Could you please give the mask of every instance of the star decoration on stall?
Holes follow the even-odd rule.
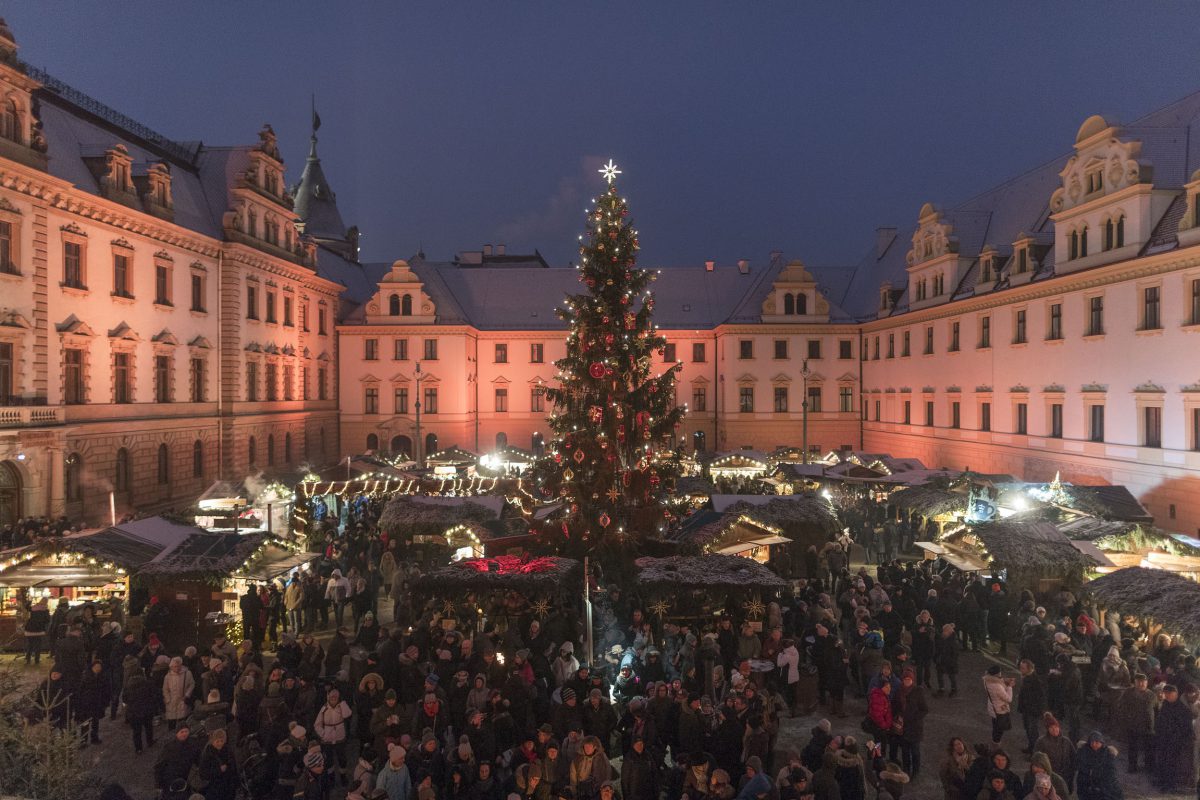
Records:
[[[454,617],[456,610],[456,604],[451,600],[448,599],[443,602],[442,611],[443,616],[448,617]]]
[[[607,163],[600,169],[598,171],[610,185],[615,181],[617,175],[622,174],[622,172],[610,158]]]
[[[746,611],[748,617],[754,619],[761,617],[765,613],[766,607],[759,598],[756,597],[751,600],[745,601],[742,606]]]
[[[615,485],[606,493],[610,502],[616,503],[620,497],[621,493]]]
[[[532,603],[532,610],[535,615],[541,618],[544,618],[548,616],[551,606],[550,602],[542,597]]]
[[[649,606],[649,610],[660,618],[662,618],[669,611],[670,607],[669,603],[661,598]]]

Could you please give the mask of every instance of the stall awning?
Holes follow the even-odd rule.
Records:
[[[258,581],[267,581],[285,575],[291,571],[315,560],[321,556],[317,553],[296,553],[271,546],[263,557],[259,559],[247,569],[236,573],[234,577]]]
[[[730,555],[734,555],[757,547],[789,543],[793,540],[782,536],[767,536],[745,540],[714,551],[719,554]]]
[[[985,571],[989,565],[967,555],[949,551],[940,556],[946,561],[956,568],[963,572],[971,573]]]
[[[84,567],[68,565],[33,565],[13,569],[0,575],[0,586],[11,588],[52,587],[96,587],[122,582],[126,576],[111,570],[92,571]]]

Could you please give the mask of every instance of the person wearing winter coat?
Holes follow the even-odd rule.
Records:
[[[941,766],[939,774],[943,790],[943,800],[974,800],[966,795],[966,779],[976,758],[961,738],[953,737],[948,744],[946,752],[946,757]]]
[[[1024,796],[1024,800],[1067,800],[1067,795],[1060,792],[1051,776],[1045,773],[1038,773],[1035,777],[1030,789]]]
[[[892,741],[896,748],[889,757],[894,761],[897,750],[901,757],[901,768],[907,776],[914,779],[919,775],[922,764],[921,751],[925,719],[930,711],[924,687],[917,683],[915,670],[909,667],[903,670],[901,677],[901,687],[895,697],[894,704],[896,713],[895,720],[898,730]]]
[[[173,730],[179,722],[187,717],[189,713],[188,705],[195,689],[195,682],[192,673],[184,667],[182,658],[175,657],[171,659],[167,673],[164,677],[162,690],[164,707],[164,715],[168,728]]]
[[[1038,729],[1043,715],[1047,710],[1047,705],[1045,684],[1041,676],[1036,673],[1033,662],[1023,658],[1019,663],[1020,679],[1019,693],[1017,699],[1017,710],[1021,717],[1028,744],[1025,754],[1032,753],[1039,734]]]
[[[953,623],[942,624],[941,632],[935,642],[934,664],[937,677],[938,688],[934,696],[941,697],[944,693],[945,679],[949,679],[951,689],[949,695],[952,699],[957,693],[957,681],[959,657],[959,648]]]
[[[885,682],[870,691],[868,698],[868,706],[867,715],[874,727],[874,734],[882,740],[888,740],[893,734],[893,728],[894,722],[892,710],[892,686],[890,682]]]
[[[1017,800],[1016,795],[1008,788],[1004,773],[994,770],[987,775],[985,785],[976,795],[975,800]]]
[[[1118,729],[1127,752],[1129,773],[1137,773],[1140,753],[1143,765],[1147,771],[1153,771],[1153,762],[1155,721],[1158,704],[1158,695],[1149,689],[1147,676],[1139,672],[1134,675],[1133,685],[1121,692],[1113,703],[1113,719]]]
[[[937,627],[929,611],[923,609],[917,616],[911,632],[912,640],[911,647],[913,662],[917,672],[917,680],[924,687],[931,688],[932,669],[934,658]]]
[[[864,762],[858,750],[857,742],[854,737],[849,736],[844,740],[842,748],[834,752],[836,769],[835,774],[841,800],[865,800],[866,794],[866,784]]]
[[[1069,789],[1073,789],[1076,771],[1077,753],[1075,744],[1067,737],[1063,735],[1061,724],[1050,711],[1043,713],[1043,724],[1046,732],[1036,742],[1034,748],[1035,753],[1044,753],[1050,761],[1054,773],[1060,775],[1066,782]]]
[[[578,660],[575,656],[573,642],[563,642],[559,649],[559,653],[552,666],[555,687],[560,688],[573,678],[580,667]]]
[[[1178,689],[1174,684],[1166,684],[1162,690],[1163,700],[1155,721],[1154,752],[1154,784],[1161,790],[1167,792],[1193,787],[1195,782],[1194,746],[1195,740],[1192,712],[1180,697]]]
[[[1077,765],[1076,788],[1079,800],[1122,800],[1123,794],[1117,778],[1116,766],[1117,752],[1116,748],[1107,746],[1101,733],[1097,731],[1091,734],[1086,741],[1079,744]]]
[[[833,740],[831,732],[833,727],[828,719],[822,719],[810,730],[811,738],[800,753],[800,762],[805,768],[814,773],[822,766],[824,754]]]
[[[999,775],[1004,781],[1003,790],[1010,793],[1015,799],[1022,791],[1022,782],[1019,776],[1011,769],[1008,754],[1002,749],[989,750],[987,745],[976,745],[981,757],[975,761],[967,780],[967,797],[980,797],[984,791],[994,791],[996,787],[992,783],[994,776]]]
[[[736,800],[754,800],[771,794],[774,788],[767,773],[763,771],[761,760],[755,756],[746,761],[746,773],[742,780],[740,791],[736,794]]]
[[[239,785],[237,763],[224,730],[219,730],[211,733],[200,757],[198,767],[200,779],[204,786],[204,800],[235,800]]]
[[[330,688],[327,694],[326,701],[318,711],[315,718],[314,730],[320,742],[325,755],[325,764],[344,785],[347,779],[345,772],[347,766],[346,741],[348,730],[348,722],[352,715],[349,705],[342,699],[338,688]]]
[[[155,784],[160,790],[164,797],[168,796],[166,789],[180,780],[187,782],[192,766],[197,763],[200,753],[199,745],[195,739],[191,738],[189,726],[184,724],[177,727],[174,733],[174,737],[165,743],[154,765]]]
[[[100,724],[108,707],[110,687],[110,680],[104,671],[103,661],[95,660],[84,674],[74,698],[76,723],[88,722],[90,741],[93,745],[102,743],[99,736]]]
[[[611,767],[600,741],[595,735],[588,735],[583,739],[580,750],[571,763],[569,775],[570,785],[578,800],[598,800],[600,786],[611,778]]]
[[[630,749],[626,751],[622,760],[620,785],[622,800],[657,800],[660,786],[657,764],[646,748],[646,742],[641,735],[635,734],[632,739]]]
[[[407,754],[405,749],[397,743],[388,748],[388,758],[376,777],[375,786],[377,790],[381,789],[385,791],[387,800],[409,800],[413,793],[413,787],[406,761]]]
[[[800,654],[793,639],[789,638],[782,640],[780,649],[775,658],[776,665],[779,671],[779,680],[781,692],[789,700],[790,710],[790,715],[793,719],[800,711],[800,689],[799,674]]]
[[[44,597],[32,606],[23,627],[23,631],[25,643],[25,663],[29,664],[32,658],[34,664],[39,664],[44,643],[51,624],[51,618],[47,602]]]
[[[821,766],[813,775],[812,785],[815,800],[841,800],[841,790],[837,778],[838,757],[835,751],[826,749],[823,753]]]
[[[1032,795],[1036,797],[1035,790],[1037,786],[1037,782],[1041,776],[1047,776],[1054,793],[1062,800],[1069,800],[1070,790],[1065,779],[1053,771],[1048,757],[1043,753],[1034,753],[1031,757],[1030,766],[1023,783],[1022,789],[1025,796]]]
[[[1011,729],[1011,706],[1013,698],[1013,687],[1015,682],[1014,678],[1006,678],[1001,675],[1001,667],[994,663],[983,677],[983,682],[986,693],[989,714],[992,724],[992,741],[995,745],[1001,743],[1004,731]]]
[[[156,708],[156,702],[150,681],[140,669],[135,669],[124,685],[123,694],[126,710],[126,720],[131,725],[135,753],[140,754],[143,750],[143,737],[147,746],[152,747],[154,743],[153,728],[153,719]]]

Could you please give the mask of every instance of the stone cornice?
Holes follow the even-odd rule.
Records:
[[[275,275],[336,297],[344,290],[343,286],[320,276],[313,270],[282,258],[275,258],[249,246],[238,243],[224,242],[224,259],[234,264],[256,268],[270,274]]]
[[[205,236],[83,191],[68,182],[9,161],[0,161],[0,186],[18,192],[62,211],[118,228],[214,259],[220,250],[220,242]]]

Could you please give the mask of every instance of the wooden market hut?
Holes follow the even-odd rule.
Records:
[[[729,555],[710,553],[701,555],[638,558],[635,562],[638,593],[661,620],[710,622],[715,614],[727,611],[760,622],[765,616],[765,603],[778,592],[786,588],[788,583],[764,565],[752,559]]]
[[[1143,566],[1184,575],[1194,580],[1200,578],[1200,548],[1188,543],[1185,538],[1162,530],[1153,526],[1132,522],[1083,516],[1058,524],[1058,529],[1078,544],[1084,542],[1097,548],[1115,568]],[[1112,571],[1102,567],[1101,572]]]
[[[1200,584],[1183,576],[1161,570],[1142,567],[1128,567],[1097,578],[1085,586],[1102,610],[1141,618],[1145,629],[1151,637],[1163,629],[1170,633],[1179,633],[1191,640],[1200,639]]]
[[[921,519],[923,528],[932,520],[937,526],[939,536],[946,532],[946,526],[960,521],[966,516],[969,497],[965,494],[929,485],[907,486],[892,492],[888,499],[889,504],[896,508],[915,514]]]
[[[1021,589],[1029,589],[1040,595],[1065,587],[1076,588],[1082,584],[1086,572],[1098,566],[1096,559],[1080,550],[1050,522],[1039,520],[1023,520],[1010,519],[975,524],[953,532],[942,539],[941,544],[949,553],[962,555],[971,560],[986,565],[988,572],[1006,571],[1010,592]]]
[[[512,547],[528,536],[528,524],[523,518],[507,513],[507,500],[502,496],[451,497],[418,495],[396,495],[389,500],[380,518],[380,527],[399,543],[405,553],[429,566],[445,564],[455,552],[473,557],[497,554],[491,550]]]
[[[715,495],[712,500],[713,510],[722,515],[721,523],[698,528],[689,538],[689,543],[706,552],[724,554],[754,554],[756,548],[770,548],[766,554],[759,550],[757,557],[783,575],[801,575],[803,555],[809,546],[816,546],[818,550],[841,531],[841,524],[831,504],[821,496],[810,493],[783,495]]]

